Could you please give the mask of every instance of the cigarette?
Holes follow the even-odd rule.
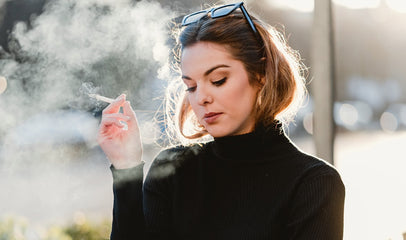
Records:
[[[88,96],[97,100],[102,101],[107,103],[111,103],[115,101],[115,99],[110,98],[102,96],[103,95],[95,94],[88,94]],[[139,112],[146,112],[148,113],[153,112],[155,111],[149,110],[144,110],[134,109],[134,111]]]
[[[111,103],[115,101],[115,99],[110,98],[102,96],[98,94],[88,94],[89,96],[90,97],[95,99],[101,101],[108,103]]]

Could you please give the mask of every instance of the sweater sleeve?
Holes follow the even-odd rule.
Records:
[[[287,231],[290,235],[288,239],[297,240],[305,239],[320,240],[343,240],[343,219],[344,205],[345,189],[340,177],[336,170],[326,165],[323,170],[312,174],[303,179],[299,185],[293,199],[287,224]]]
[[[173,161],[173,154],[172,150],[164,150],[155,159],[151,166],[144,183],[143,190],[144,196],[143,200],[144,208],[143,207],[146,224],[146,229],[147,239],[159,240],[163,239],[168,240],[174,238],[172,220],[172,210],[173,206],[172,202],[173,196],[173,177],[176,170],[175,161]]]
[[[167,150],[160,153],[154,160],[143,183],[143,163],[131,169],[116,170],[112,165],[114,202],[113,211],[113,220],[111,236],[111,240],[128,240],[132,239],[143,240],[168,240],[173,239],[172,216],[172,193],[173,189],[172,185],[175,168],[175,161],[172,160],[178,155],[176,151]]]
[[[110,238],[112,240],[139,239],[145,239],[145,222],[143,212],[143,195],[142,191],[143,177],[143,168],[144,164],[141,164],[133,168],[127,169],[116,169],[112,166],[110,167],[113,177],[113,191],[114,197],[112,230]]]

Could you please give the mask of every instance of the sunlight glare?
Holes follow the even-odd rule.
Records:
[[[336,156],[335,161],[346,186],[346,191],[344,239],[347,240],[359,239],[378,240],[402,240],[402,233],[406,233],[406,205],[404,204],[406,200],[406,195],[403,190],[406,186],[406,175],[403,173],[406,168],[406,163],[403,156],[404,148],[401,143],[405,142],[406,138],[406,131],[398,131],[391,134],[380,132],[358,132],[350,134],[338,134],[336,141]]]
[[[386,3],[388,7],[395,11],[402,13],[406,13],[406,1],[404,0],[386,0]]]
[[[290,9],[301,12],[312,12],[314,9],[314,0],[268,0],[268,2],[271,6],[281,8]]]
[[[379,6],[382,0],[333,0],[336,4],[344,6],[351,9],[374,8],[380,7]],[[399,2],[401,1],[405,1],[403,0],[399,0]]]

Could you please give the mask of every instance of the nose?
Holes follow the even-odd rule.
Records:
[[[213,99],[213,98],[210,93],[209,88],[208,90],[206,86],[198,86],[196,90],[196,99],[198,104],[203,106],[207,104],[212,103]]]

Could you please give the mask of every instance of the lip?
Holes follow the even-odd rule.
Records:
[[[220,117],[222,113],[220,112],[208,112],[210,113],[206,113],[203,118],[205,122],[209,124],[213,123]]]

